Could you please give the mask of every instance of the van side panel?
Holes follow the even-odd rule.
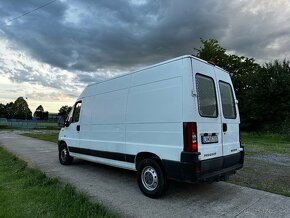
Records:
[[[97,95],[100,94],[115,91],[124,89],[129,88],[132,75],[128,74],[130,75],[126,75],[116,78],[103,82],[96,84],[96,87],[95,92]]]
[[[131,88],[129,94],[128,98],[127,117],[127,123],[153,123],[166,122],[164,123],[173,122],[177,122],[181,121],[182,117],[182,108],[181,77],[177,77],[159,81],[137,86]]]
[[[180,161],[180,153],[183,147],[182,112],[182,77],[185,61],[183,60],[177,61],[139,72],[133,75],[132,80],[131,87],[129,91],[126,118],[127,123],[126,132],[126,153],[133,154],[137,154],[140,152],[150,152],[155,154],[162,159],[164,158]]]
[[[125,145],[125,120],[126,106],[128,91],[128,87],[130,83],[130,76],[119,77],[117,81],[114,79],[103,83],[95,84],[92,88],[92,93],[88,93],[89,97],[84,98],[83,102],[80,138],[80,147],[100,151],[104,151],[120,153],[124,153]]]

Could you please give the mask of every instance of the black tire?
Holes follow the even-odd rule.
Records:
[[[156,160],[148,158],[141,161],[138,167],[137,174],[137,180],[139,187],[143,194],[151,198],[157,198],[164,194],[167,190],[168,186],[168,180],[164,172],[159,164]]]
[[[68,149],[65,143],[62,143],[59,147],[59,160],[62,165],[70,165],[72,163],[73,159],[74,158],[70,156],[69,153]]]

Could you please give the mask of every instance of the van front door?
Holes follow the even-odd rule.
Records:
[[[218,92],[216,78],[213,66],[198,61],[192,60],[193,76],[193,89],[196,93],[196,98],[194,98],[194,108],[196,108],[194,111],[194,120],[197,124],[198,144],[198,151],[201,153],[199,157],[201,161],[202,160],[214,158],[222,156],[222,140],[221,121],[220,108],[218,98]]]
[[[65,132],[64,137],[66,142],[69,147],[79,147],[79,140],[80,122],[80,117],[81,105],[81,101],[78,101],[73,107],[70,112],[67,120],[68,124],[65,128]]]
[[[222,125],[222,132],[223,154],[224,156],[236,153],[240,151],[239,131],[239,127],[240,119],[238,111],[237,102],[232,84],[229,74],[215,67],[216,76],[218,81],[218,87],[220,95],[220,104],[222,105],[221,109]]]

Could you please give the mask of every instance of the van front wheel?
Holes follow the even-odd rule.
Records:
[[[62,143],[59,148],[59,160],[62,165],[70,165],[72,163],[73,159],[74,158],[70,156],[69,153],[68,149],[66,145],[67,144]]]
[[[167,189],[167,186],[168,182],[165,174],[161,168],[157,161],[154,160],[149,158],[150,159],[145,159],[141,161],[138,168],[137,175],[138,184],[141,191],[147,196],[151,198],[156,198],[164,194]]]

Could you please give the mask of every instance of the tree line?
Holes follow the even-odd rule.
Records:
[[[287,59],[281,60],[274,60],[274,61],[262,64],[258,64],[253,58],[245,57],[227,53],[225,49],[220,46],[217,40],[213,39],[202,40],[202,44],[200,48],[195,50],[197,51],[196,56],[207,61],[212,61],[218,66],[226,70],[230,73],[235,89],[236,96],[239,102],[239,108],[241,120],[241,129],[247,131],[269,131],[274,132],[289,133],[290,127],[290,63]]]
[[[19,97],[14,101],[16,102],[12,102],[8,103],[5,105],[1,103],[0,104],[0,118],[15,119],[32,119],[32,113],[28,106],[27,102],[26,101],[23,97]]]
[[[32,114],[31,110],[30,110],[26,100],[22,97],[18,97],[14,102],[7,103],[6,105],[1,103],[0,104],[0,118],[15,119],[21,119],[30,120],[34,117],[36,119],[43,120],[47,120],[49,112],[44,110],[43,106],[41,105],[38,106],[33,114]],[[59,111],[58,115],[62,116],[66,116],[69,112],[71,108],[70,106],[65,105],[60,108]]]

